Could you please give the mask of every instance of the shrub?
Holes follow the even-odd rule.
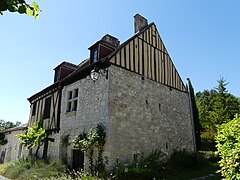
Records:
[[[202,167],[207,163],[208,163],[207,161],[202,154],[198,153],[187,152],[186,150],[179,150],[181,151],[174,150],[174,151],[171,155],[169,161],[168,159],[168,164],[172,169],[174,168],[188,170],[193,170],[198,169]]]
[[[219,156],[214,152],[216,151],[199,151],[199,153],[203,155],[205,159],[209,161],[211,163],[216,163],[220,160]]]
[[[137,179],[135,180],[148,179],[161,178],[165,177],[166,174],[165,169],[165,154],[161,152],[163,151],[158,150],[154,150],[146,157],[142,156],[144,155],[140,153],[134,154],[132,163],[128,165],[121,165],[117,160],[115,171],[114,169],[113,175],[113,179],[130,179],[132,180]]]
[[[202,132],[201,133],[201,150],[206,151],[216,151],[216,146],[215,137],[217,134],[216,130],[212,129],[206,129]]]
[[[221,159],[219,163],[221,169],[219,171],[224,178],[229,179],[240,179],[240,116],[239,118],[236,114],[235,118],[227,123],[223,124],[218,127],[218,133],[216,137],[217,147],[217,153],[220,157]]]

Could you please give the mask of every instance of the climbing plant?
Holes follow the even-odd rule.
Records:
[[[37,146],[37,150],[36,151],[35,156],[37,156],[39,148],[47,141],[48,137],[47,132],[46,134],[45,129],[43,129],[42,121],[42,117],[41,120],[36,124],[29,128],[26,133],[20,134],[17,135],[18,138],[24,146],[25,146],[30,150],[36,146]]]
[[[103,157],[103,150],[106,139],[106,134],[104,126],[102,124],[98,124],[96,128],[94,129],[89,129],[91,130],[87,133],[84,132],[75,137],[75,139],[71,141],[73,142],[74,148],[80,149],[81,151],[85,152],[89,160],[89,168],[92,175],[95,172],[102,174],[105,170],[105,165]],[[97,149],[97,152],[98,156],[96,161],[94,165],[94,150]]]

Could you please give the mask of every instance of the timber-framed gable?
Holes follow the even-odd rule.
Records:
[[[116,65],[139,74],[145,77],[153,80],[168,86],[175,89],[186,92],[187,91],[185,86],[166,49],[164,44],[154,23],[151,23],[146,27],[125,42],[113,53],[108,57],[108,60],[111,64]]]

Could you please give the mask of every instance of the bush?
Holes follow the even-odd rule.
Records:
[[[205,159],[209,161],[211,163],[216,163],[220,160],[219,156],[214,152],[216,151],[199,151],[199,153],[203,155]]]
[[[144,157],[142,153],[135,154],[133,158],[133,162],[129,165],[121,165],[117,160],[116,167],[116,168],[113,173],[113,179],[126,179],[137,180],[148,179],[161,178],[165,177],[166,174],[165,169],[165,162],[164,160],[166,159],[165,154],[161,152],[163,151],[158,150],[154,150],[146,157]]]
[[[212,129],[206,129],[202,132],[201,133],[201,145],[200,149],[203,151],[216,151],[216,146],[215,137],[217,134],[216,130]]]
[[[204,157],[202,154],[198,153],[187,152],[186,150],[182,150],[178,151],[174,150],[174,151],[171,155],[169,160],[168,161],[168,165],[169,165],[171,169],[175,169],[175,168],[179,169],[190,170],[195,170],[200,168],[207,164],[208,162]]]
[[[240,117],[237,116],[232,120],[227,123],[223,124],[218,127],[218,133],[216,137],[217,147],[217,153],[220,157],[221,159],[219,163],[221,169],[219,171],[224,178],[229,179],[240,179]]]

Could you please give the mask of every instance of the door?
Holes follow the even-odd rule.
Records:
[[[73,155],[72,166],[73,170],[74,170],[76,171],[84,168],[84,153],[80,150],[73,149]]]

